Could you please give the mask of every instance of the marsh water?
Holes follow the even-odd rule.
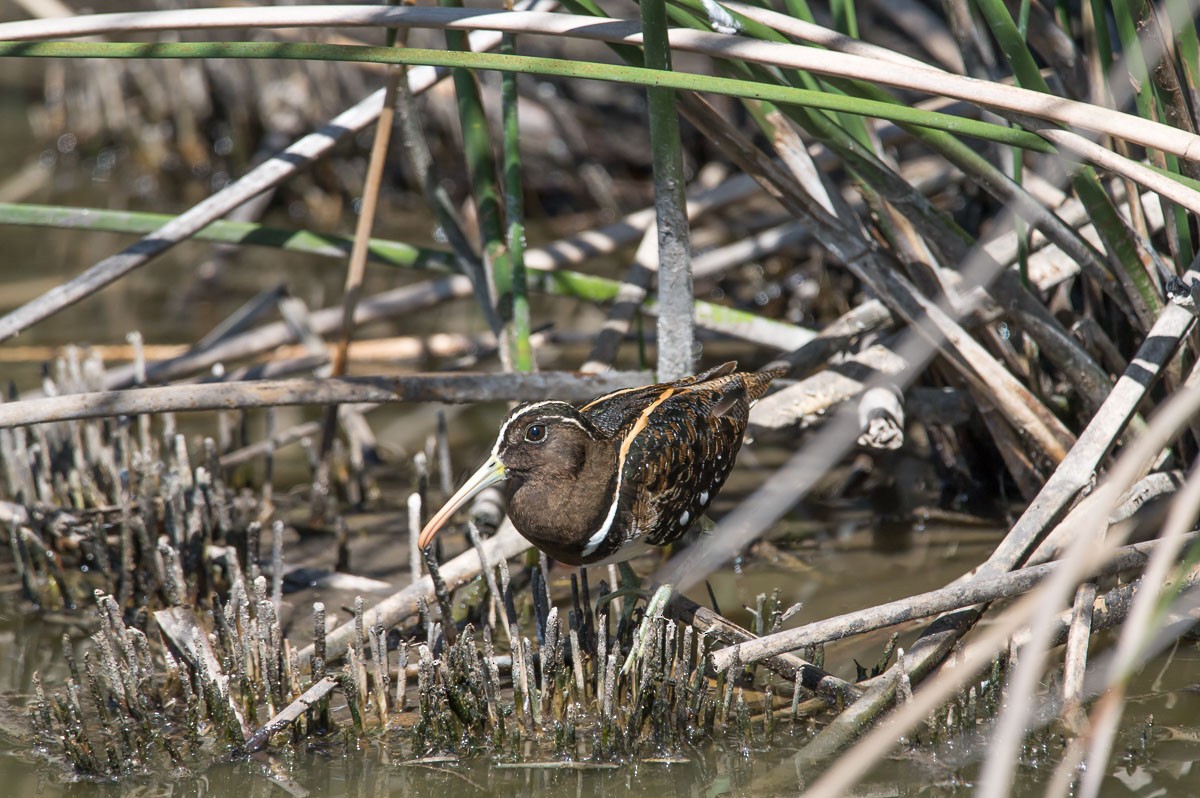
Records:
[[[790,758],[813,731],[812,724],[779,722],[770,737],[716,739],[657,757],[597,763],[475,757],[412,761],[395,756],[386,731],[360,738],[339,734],[255,756],[107,781],[80,779],[60,755],[34,746],[27,712],[36,671],[46,686],[61,684],[68,673],[61,649],[64,634],[81,646],[91,628],[76,616],[32,610],[11,570],[0,570],[0,796],[233,795],[444,796],[448,794],[700,796],[758,794],[765,779],[794,767]],[[985,521],[936,510],[939,498],[936,481],[914,479],[849,501],[819,495],[799,505],[770,535],[770,547],[755,548],[711,577],[712,594],[725,613],[747,626],[758,595],[778,591],[783,606],[802,605],[789,624],[819,619],[945,585],[984,559],[1001,534],[1009,507],[997,496]],[[315,309],[338,301],[342,276],[339,262],[266,251],[226,252],[219,267],[207,267],[213,247],[198,244],[179,247],[150,266],[1,347],[3,382],[25,391],[39,386],[46,348],[72,344],[122,345],[136,329],[151,347],[194,342],[256,292],[280,282]],[[7,59],[0,81],[0,194],[11,200],[163,210],[185,208],[187,190],[159,192],[152,174],[121,146],[83,150],[69,136],[40,141],[29,125],[29,108],[41,98],[42,66]],[[1143,669],[1126,712],[1104,795],[1200,795],[1200,684],[1196,643],[1187,639]],[[403,498],[411,487],[410,455],[424,445],[434,417],[430,408],[389,408],[371,416],[386,462],[378,473],[382,493],[367,513],[352,517],[350,571],[399,587],[408,581]],[[102,233],[1,228],[0,310],[7,311],[114,251],[131,239]],[[860,795],[968,795],[985,743],[974,733],[903,748],[860,787]],[[454,411],[451,436],[456,474],[466,474],[484,454],[504,407],[501,403]],[[1065,731],[1052,728],[1033,734],[1025,751],[1016,794],[1039,795],[1062,750]],[[751,490],[787,452],[750,446],[712,514],[718,518]],[[841,678],[856,679],[856,662],[870,668],[883,650],[890,634],[882,632],[827,647],[825,666]],[[439,310],[434,319],[405,326],[409,334],[438,328],[481,333],[484,325],[466,302]],[[424,241],[433,237],[429,222],[397,211],[385,219],[383,233]],[[290,563],[329,556],[329,539],[290,537],[285,557]],[[305,484],[303,455],[298,449],[283,459],[275,487],[282,494]],[[292,612],[301,613],[318,596],[342,607],[350,598],[302,591],[284,597]],[[410,277],[373,269],[368,275],[368,292]],[[317,416],[313,410],[280,410],[279,426]],[[212,434],[211,421],[180,419],[188,434]],[[919,470],[916,462],[896,460],[876,464],[879,471]],[[595,311],[566,303],[552,311],[565,317]],[[899,644],[910,644],[922,627],[903,628]],[[560,566],[551,572],[552,583],[569,579],[570,569]],[[375,363],[362,368],[384,372],[397,366]],[[692,598],[708,604],[710,594],[701,588]],[[551,355],[572,363],[571,350]],[[270,221],[286,226],[286,212]],[[352,226],[349,212],[339,231]]]

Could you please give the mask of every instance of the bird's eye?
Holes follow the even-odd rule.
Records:
[[[545,424],[535,424],[530,425],[526,430],[525,435],[525,440],[532,443],[540,443],[546,439],[547,432]]]

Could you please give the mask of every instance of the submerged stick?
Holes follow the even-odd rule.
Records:
[[[333,676],[325,676],[283,710],[277,714],[267,723],[254,732],[247,741],[244,749],[244,753],[254,753],[262,749],[273,735],[281,731],[301,717],[314,705],[334,689],[338,684],[338,680]]]
[[[251,730],[236,698],[230,694],[229,680],[211,647],[207,632],[199,622],[192,608],[173,607],[152,613],[163,634],[201,679],[215,689],[219,698],[232,713],[244,739],[250,735]]]
[[[834,703],[853,700],[861,694],[861,690],[854,685],[835,677],[801,658],[788,653],[781,653],[761,659],[768,669],[784,678],[815,692]],[[704,607],[677,593],[672,598],[668,611],[671,616],[688,624],[702,634],[706,634],[726,642],[745,643],[761,639],[712,610]]]
[[[429,600],[435,596],[432,578],[426,575],[417,582],[394,594],[368,610],[386,627],[396,626],[416,613],[419,599]],[[510,523],[505,523],[497,534],[483,543],[486,559],[490,563],[508,559],[526,551],[532,545],[520,535]],[[481,571],[479,550],[470,549],[441,567],[441,576],[448,589],[454,589],[479,575]],[[346,652],[356,633],[355,622],[349,621],[327,635],[326,656],[328,661],[334,661]],[[311,645],[299,651],[298,658],[301,669],[312,661],[313,649]]]

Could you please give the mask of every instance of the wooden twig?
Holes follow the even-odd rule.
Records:
[[[183,355],[147,365],[146,378],[152,382],[162,382],[193,374],[218,364],[256,356],[294,342],[296,338],[293,329],[285,322],[279,321],[239,334],[205,350],[191,351]],[[446,277],[383,292],[361,300],[355,309],[354,324],[360,327],[375,321],[411,313],[449,299],[471,296],[471,282],[463,277]],[[342,312],[340,307],[329,307],[308,314],[308,324],[314,334],[325,335],[335,332],[340,326]],[[106,389],[124,388],[134,383],[135,371],[131,365],[112,369],[106,373],[103,384]]]
[[[747,666],[763,658],[803,647],[832,641],[920,618],[1026,593],[1061,566],[1056,562],[1017,570],[999,576],[975,579],[856,612],[805,625],[717,651],[712,655],[713,667],[719,671],[727,668],[736,660]],[[1149,541],[1122,548],[1096,575],[1107,575],[1144,566],[1157,542]]]
[[[1002,366],[952,318],[933,302],[919,293],[909,281],[874,258],[863,258],[847,265],[877,293],[893,312],[905,319],[943,353],[960,374],[988,394],[997,407],[1041,457],[1052,463],[1059,463],[1066,455],[1067,449],[1074,441],[1074,437],[1043,403]]]
[[[1035,685],[1047,646],[1052,644],[1056,623],[1054,617],[1044,615],[1044,607],[1065,605],[1076,585],[1110,556],[1123,537],[1119,531],[1102,540],[1092,536],[1075,542],[1057,570],[1039,588],[1020,598],[963,650],[956,667],[914,693],[913,700],[896,710],[888,727],[877,726],[881,714],[891,703],[899,674],[894,666],[855,703],[826,727],[802,752],[795,765],[809,769],[861,737],[846,764],[839,763],[830,768],[813,788],[815,795],[842,795],[861,775],[863,761],[872,761],[894,746],[896,739],[949,697],[1001,650],[1019,630],[1032,623],[1032,643],[1025,645],[1013,680],[1024,674],[1026,681]],[[1090,510],[1073,521],[1076,525],[1096,531],[1122,495],[1168,443],[1200,409],[1200,387],[1192,386],[1180,391],[1163,405],[1143,435],[1131,444],[1114,465],[1103,482],[1085,501]],[[942,616],[919,638],[906,664],[926,673],[952,649],[959,638],[973,627],[980,615],[978,607]],[[1004,740],[1007,746],[1024,735],[1024,726],[1009,703],[1010,729],[1020,733]],[[981,569],[998,567],[990,560]],[[1019,713],[1026,708],[1023,704],[1014,709]],[[876,727],[864,735],[863,730],[870,726]]]
[[[1092,633],[1092,613],[1097,592],[1096,583],[1088,582],[1077,587],[1067,639],[1062,690],[1062,701],[1065,707],[1082,701],[1090,637]]]
[[[332,377],[340,377],[346,374],[349,365],[350,347],[356,328],[354,317],[358,302],[362,298],[363,282],[370,243],[378,202],[380,187],[394,120],[398,83],[403,80],[407,87],[407,73],[394,65],[387,73],[384,101],[376,127],[355,231],[354,242],[347,264],[343,297],[341,326],[329,372]],[[337,404],[326,407],[322,418],[321,457],[329,457],[335,436],[339,413]]]
[[[878,344],[844,358],[835,365],[761,399],[752,409],[750,424],[758,432],[777,432],[794,428],[804,429],[825,416],[829,409],[862,393],[871,379],[883,376],[894,376],[903,372],[908,364],[890,348],[883,344]]]
[[[253,733],[248,739],[243,749],[245,753],[254,753],[262,749],[273,736],[286,728],[301,717],[315,704],[331,692],[339,684],[335,676],[327,675],[316,683],[290,704]]]
[[[339,379],[294,379],[153,387],[40,398],[0,404],[0,428],[67,420],[163,412],[284,406],[433,401],[451,403],[505,400],[530,401],[552,396],[568,400],[581,400],[620,388],[646,384],[651,377],[643,372],[611,372],[600,375],[583,375],[567,372],[546,372],[535,374],[439,374],[392,377],[346,377]]]
[[[1091,481],[1103,458],[1112,448],[1142,400],[1161,374],[1162,369],[1170,360],[1184,335],[1193,325],[1196,317],[1188,310],[1172,302],[1165,308],[1142,343],[1129,368],[1116,383],[1103,405],[1093,418],[1070,451],[1048,479],[1035,501],[1031,503],[984,565],[980,575],[999,573],[1008,570],[1028,556],[1037,542],[1064,513],[1075,496]],[[1200,261],[1196,261],[1182,278],[1188,286],[1200,280]]]
[[[241,710],[238,700],[230,694],[229,679],[212,649],[207,633],[190,607],[170,607],[153,613],[158,627],[179,655],[185,658],[189,665],[200,677],[204,683],[212,685],[234,716],[244,739],[250,736],[251,730]]]

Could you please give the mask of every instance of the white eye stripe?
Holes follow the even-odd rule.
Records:
[[[517,412],[505,420],[500,429],[495,443],[492,450],[492,455],[498,457],[500,445],[503,441],[510,426],[519,419],[526,417],[531,412],[543,407],[553,405],[562,406],[566,403],[556,400],[549,400],[531,404],[522,408]],[[556,414],[551,414],[543,417],[550,419],[557,419],[574,424],[582,429],[586,430],[576,419]]]
[[[553,415],[539,416],[539,421],[554,421],[572,425],[586,432],[587,431],[583,424],[576,419],[565,416]]]
[[[544,401],[533,404],[521,409],[521,411],[509,417],[502,425],[500,429],[495,443],[492,450],[492,455],[498,457],[500,444],[504,439],[507,431],[514,421],[524,416],[531,410],[551,404],[557,404],[557,402],[551,401]]]

